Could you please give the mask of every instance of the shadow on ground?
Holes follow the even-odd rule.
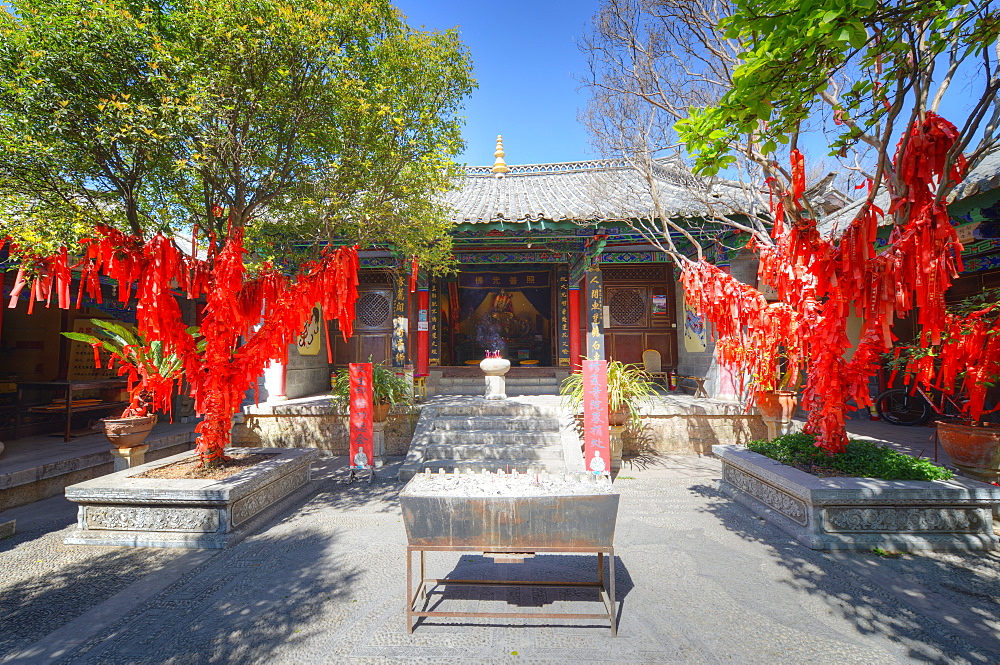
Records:
[[[210,663],[270,662],[280,653],[286,654],[316,635],[319,617],[350,601],[351,590],[359,574],[352,564],[319,567],[314,564],[328,553],[334,539],[329,533],[298,532],[261,535],[225,551],[178,579],[168,589],[120,620],[116,630],[93,636],[59,662],[71,663],[135,662]]]
[[[426,604],[421,611],[506,613],[507,618],[481,618],[474,621],[457,617],[421,617],[414,620],[414,627],[447,624],[451,626],[478,626],[511,627],[511,617],[517,614],[532,621],[525,627],[607,627],[606,623],[595,620],[582,624],[576,619],[532,618],[532,614],[559,613],[595,614],[604,611],[597,588],[551,588],[514,585],[514,581],[593,582],[598,579],[596,554],[576,555],[540,554],[521,563],[496,563],[490,558],[477,554],[463,554],[452,570],[440,578],[434,578],[434,567],[428,567],[428,573],[433,579],[458,580],[489,580],[510,581],[512,586],[471,586],[443,585],[429,586]],[[615,587],[616,623],[620,618],[625,606],[625,598],[634,587],[632,578],[620,557],[615,557]],[[418,576],[415,571],[414,588],[416,592]]]
[[[789,576],[779,582],[822,599],[832,612],[848,620],[860,634],[881,636],[904,646],[909,657],[915,661],[945,665],[963,660],[978,664],[996,663],[1000,647],[1000,554],[993,552],[972,552],[909,554],[887,557],[865,552],[823,553],[806,548],[780,530],[730,500],[715,487],[698,483],[689,488],[691,492],[710,499],[705,509],[712,514],[730,531],[767,547]],[[738,561],[718,561],[714,565],[739,568]],[[718,556],[730,557],[732,552],[720,552]]]

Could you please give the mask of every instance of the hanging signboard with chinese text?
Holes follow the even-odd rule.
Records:
[[[349,450],[350,468],[354,470],[371,469],[373,456],[373,410],[372,363],[351,363],[349,367],[350,385],[350,446]]]
[[[592,360],[605,360],[604,329],[603,283],[601,270],[594,270],[585,272],[588,305],[587,314],[587,333],[586,340],[587,344],[586,357]]]
[[[586,468],[594,474],[608,474],[611,467],[607,375],[607,360],[586,360],[583,365],[584,411],[584,452]]]

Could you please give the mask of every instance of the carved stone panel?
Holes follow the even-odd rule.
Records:
[[[88,529],[144,531],[195,532],[204,533],[215,533],[219,527],[218,510],[207,508],[156,507],[111,506],[87,506],[86,511],[86,524]]]
[[[806,503],[796,497],[792,496],[752,475],[746,473],[728,464],[723,464],[723,476],[725,481],[800,525],[804,526],[808,525],[808,515]]]
[[[308,481],[308,468],[303,468],[285,475],[253,493],[234,502],[232,509],[232,526],[237,526],[303,485]]]
[[[827,531],[850,532],[916,532],[927,533],[976,532],[981,530],[982,524],[980,510],[974,508],[904,507],[896,508],[892,507],[870,508],[845,507],[825,509],[823,517]]]

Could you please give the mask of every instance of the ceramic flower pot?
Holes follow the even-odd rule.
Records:
[[[114,419],[106,418],[102,420],[105,430],[105,434],[113,447],[118,449],[135,447],[142,444],[157,421],[157,414],[146,416]]]
[[[791,432],[791,423],[797,404],[798,394],[794,391],[757,391],[755,399],[756,405],[768,429],[768,438],[772,440],[780,436]]]
[[[373,404],[373,422],[382,422],[387,420],[391,408],[391,404],[386,403],[384,404]]]
[[[987,423],[965,424],[954,421],[938,421],[937,426],[938,436],[942,446],[954,465],[965,475],[974,479],[989,483],[1000,481],[1000,425]]]

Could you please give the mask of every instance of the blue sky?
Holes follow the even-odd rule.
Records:
[[[578,79],[586,71],[586,60],[576,47],[599,4],[599,0],[499,0],[495,3],[476,0],[394,0],[411,26],[432,29],[459,28],[462,40],[470,49],[479,86],[467,102],[464,135],[467,143],[466,152],[458,159],[472,165],[492,164],[497,133],[503,135],[507,164],[527,164],[583,160],[596,157],[589,145],[587,131],[577,120],[578,111],[586,106],[588,93],[579,89]]]

